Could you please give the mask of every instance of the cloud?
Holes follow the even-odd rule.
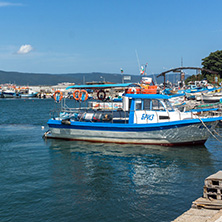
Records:
[[[16,3],[4,2],[0,1],[0,7],[14,6],[21,6],[24,5],[20,3]]]
[[[33,49],[34,48],[30,45],[26,44],[27,45],[22,45],[18,51],[17,50],[17,54],[26,54],[32,51]]]

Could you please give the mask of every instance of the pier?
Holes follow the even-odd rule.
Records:
[[[174,222],[222,222],[222,171],[218,171],[217,173],[210,176],[205,179],[203,190],[203,197],[198,198],[198,199],[193,202],[191,208],[173,221]]]

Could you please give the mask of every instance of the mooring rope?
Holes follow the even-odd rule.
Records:
[[[217,136],[222,138],[222,137],[214,128],[213,131],[216,135],[217,133]]]
[[[42,137],[43,139],[47,139],[47,135],[52,132],[49,130],[47,131],[46,131]]]
[[[203,125],[208,131],[218,142],[222,143],[222,141],[219,140],[210,130],[206,125],[200,118],[199,116],[198,118],[201,122]]]

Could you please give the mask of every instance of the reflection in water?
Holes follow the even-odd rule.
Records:
[[[185,147],[174,147],[122,145],[97,143],[79,142],[56,140],[47,140],[46,142],[50,149],[50,154],[53,166],[53,174],[54,186],[57,190],[59,205],[64,196],[72,195],[75,199],[75,205],[84,205],[84,207],[79,209],[85,211],[88,206],[91,210],[88,214],[93,214],[94,210],[100,211],[101,216],[114,214],[118,211],[120,216],[124,212],[128,212],[131,218],[144,219],[153,213],[162,209],[160,215],[152,217],[154,222],[159,218],[167,214],[174,215],[178,209],[180,203],[182,208],[187,207],[183,202],[184,196],[192,201],[197,197],[201,195],[203,179],[212,170],[213,166],[211,162],[210,154],[205,146]],[[166,211],[169,201],[172,202],[171,208]],[[61,193],[61,187],[64,188]],[[190,189],[192,183],[192,191]],[[184,191],[189,190],[189,192]]]
[[[49,139],[45,141],[48,146],[53,150],[58,150],[62,153],[86,153],[95,155],[114,156],[141,156],[153,153],[164,153],[168,155],[170,151],[177,155],[183,155],[189,151],[194,152],[201,152],[206,154],[207,150],[205,146],[203,145],[198,146],[178,147],[167,147],[152,145],[134,145],[128,144],[130,145],[124,144],[123,145],[108,143],[96,143],[77,141],[70,141],[55,139]],[[188,154],[190,157],[190,152]]]

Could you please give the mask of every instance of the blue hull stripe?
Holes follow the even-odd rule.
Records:
[[[152,131],[161,130],[174,129],[180,127],[184,127],[190,125],[196,124],[200,124],[202,122],[198,119],[186,120],[167,122],[159,123],[139,124],[130,124],[102,123],[82,122],[77,122],[71,121],[71,125],[62,124],[60,120],[56,120],[50,119],[48,122],[49,127],[52,128],[76,129],[87,130],[108,131],[117,131],[121,132],[128,131],[136,131],[134,132],[143,131]],[[214,118],[202,119],[202,120],[205,124],[217,121],[222,119],[222,117],[217,117],[219,118]]]

